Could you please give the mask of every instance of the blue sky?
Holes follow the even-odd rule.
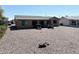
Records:
[[[10,21],[12,19],[13,19],[15,15],[31,15],[34,16],[32,15],[37,16],[66,16],[64,15],[73,16],[79,16],[79,5],[3,5],[2,7],[4,10],[4,15],[8,17]]]

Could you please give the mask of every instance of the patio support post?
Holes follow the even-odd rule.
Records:
[[[44,27],[47,27],[47,21],[45,19],[44,23]]]
[[[77,19],[76,21],[76,28],[77,26]]]
[[[51,28],[54,29],[53,19],[52,21],[51,19]]]
[[[53,25],[53,20],[51,20],[51,24]]]
[[[45,25],[47,25],[47,21],[45,19],[44,24]]]
[[[40,24],[39,20],[37,20],[37,24]]]
[[[41,29],[40,22],[41,21],[37,20],[37,29]]]

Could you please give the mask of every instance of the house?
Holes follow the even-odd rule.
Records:
[[[68,16],[66,17],[61,17],[59,23],[67,26],[75,26],[79,27],[79,16]]]
[[[38,24],[42,25],[40,26],[44,28],[46,27],[50,24],[55,25],[53,26],[58,26],[59,24],[59,18],[55,17],[43,16],[28,16],[20,15],[16,15],[14,19],[16,26],[16,28],[19,28],[17,29],[22,28],[36,28],[36,25]]]

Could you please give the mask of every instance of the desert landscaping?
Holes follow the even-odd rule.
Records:
[[[53,28],[55,29],[50,29],[44,28],[40,30],[34,29],[30,29],[16,30],[12,30],[14,31],[9,30],[9,27],[7,30],[4,36],[0,41],[0,53],[4,53],[2,54],[6,53],[8,54],[8,53],[12,54],[16,53],[16,54],[20,53],[18,54],[67,54],[65,53],[70,54],[75,53],[79,53],[79,28],[70,27],[60,26],[58,27]],[[39,48],[39,44],[41,44],[45,43],[46,41],[49,45],[43,48]]]

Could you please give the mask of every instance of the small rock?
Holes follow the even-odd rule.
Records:
[[[49,44],[46,42],[42,44],[39,44],[38,48],[44,48],[48,46]]]

